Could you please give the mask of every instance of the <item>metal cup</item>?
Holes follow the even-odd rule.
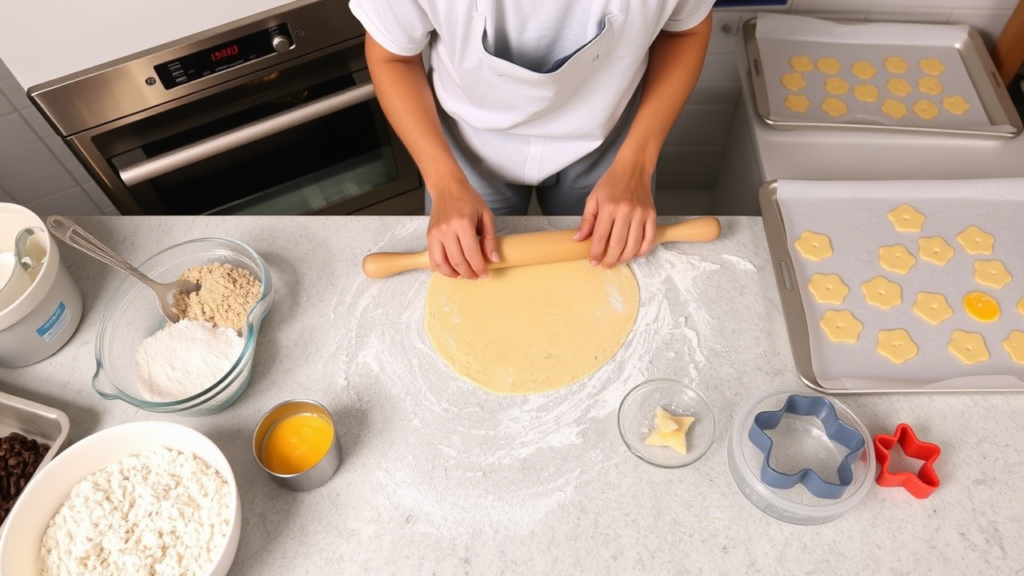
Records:
[[[253,439],[253,455],[259,464],[277,484],[287,489],[299,492],[312,490],[321,486],[331,479],[342,462],[342,453],[336,426],[328,410],[320,403],[307,399],[294,399],[285,401],[271,408],[261,419],[256,428]],[[277,474],[266,467],[262,458],[262,449],[266,436],[274,426],[287,417],[297,414],[308,414],[310,413],[323,417],[331,424],[334,434],[330,447],[321,460],[309,469],[295,474]]]

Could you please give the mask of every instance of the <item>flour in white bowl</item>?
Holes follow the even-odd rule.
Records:
[[[219,328],[207,322],[185,319],[175,323],[169,323],[160,330],[145,339],[137,348],[135,358],[135,370],[140,394],[147,400],[158,402],[166,402],[178,400],[197,394],[215,383],[225,375],[238,358],[244,346],[244,340],[232,328]]]
[[[208,573],[226,543],[230,531],[232,495],[228,482],[217,470],[195,455],[164,448],[159,448],[115,463],[76,484],[44,533],[40,553],[42,576],[107,576],[112,575],[203,576]]]

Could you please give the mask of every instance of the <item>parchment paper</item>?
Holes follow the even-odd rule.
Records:
[[[776,121],[922,127],[944,129],[992,129],[993,125],[969,76],[957,47],[967,39],[969,27],[961,25],[937,25],[894,23],[842,24],[806,17],[762,12],[757,19],[756,36],[768,94],[770,119]],[[781,82],[782,75],[793,71],[788,61],[796,55],[806,55],[815,63],[822,57],[835,57],[842,66],[837,76],[849,83],[850,90],[844,95],[832,95],[824,90],[826,75],[816,69],[802,74],[808,85],[795,92],[788,90]],[[938,58],[947,68],[938,78],[944,89],[938,96],[919,92],[917,85],[918,79],[925,76],[918,65],[921,58]],[[822,101],[829,95],[843,100],[850,110],[846,116],[830,117],[821,108]],[[970,109],[963,115],[952,114],[942,107],[942,97],[960,95],[970,103]],[[881,111],[881,105],[887,97],[897,100],[907,106],[907,115],[896,121]],[[805,94],[812,104],[806,113],[793,112],[784,106],[787,94]],[[939,114],[933,120],[925,120],[914,113],[912,105],[922,99],[929,100],[939,108]],[[861,102],[852,93],[858,84],[872,84],[880,91],[877,102]],[[886,89],[888,78],[905,78],[914,90],[906,96],[900,98]],[[873,78],[865,80],[851,74],[851,64],[862,60],[870,63],[878,70]],[[906,73],[894,74],[886,70],[884,62],[888,56],[900,56],[910,64]],[[1013,128],[1007,125],[1004,130],[1012,132]]]
[[[836,389],[920,388],[939,389],[1024,387],[1024,365],[1014,364],[1002,344],[1012,330],[1024,330],[1024,316],[1016,309],[1024,293],[1024,217],[1024,178],[950,181],[778,181],[778,197],[794,269],[808,323],[813,370],[821,386]],[[865,326],[856,344],[840,344],[829,341],[818,323],[827,309],[849,309]],[[876,352],[878,330],[905,328],[919,347],[918,355],[900,366]],[[991,359],[973,366],[964,365],[948,351],[948,342],[955,329],[983,334]],[[851,290],[842,305],[818,304],[806,288],[813,273],[837,273]],[[860,285],[880,275],[902,286],[902,304],[887,311],[868,305]],[[954,311],[953,317],[935,327],[913,313],[912,306],[920,290],[944,294]],[[1000,321],[983,324],[970,318],[963,309],[962,296],[975,289],[995,297],[1001,308]],[[829,235],[835,255],[816,263],[800,256],[792,244],[805,229]],[[1000,290],[974,282],[974,260],[1001,259],[1014,279]],[[918,261],[905,276],[887,271],[879,265],[879,246],[903,244]],[[954,237],[972,224],[995,236],[993,255],[968,255]],[[957,252],[944,267],[920,259],[917,239],[941,235]],[[921,233],[897,232],[886,213],[905,202],[927,216]]]

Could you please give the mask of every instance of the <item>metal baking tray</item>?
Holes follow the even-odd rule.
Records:
[[[804,384],[817,391],[832,395],[865,394],[924,393],[965,393],[1022,392],[1024,388],[913,388],[899,387],[872,389],[849,389],[827,388],[819,384],[813,368],[810,338],[810,328],[802,298],[802,294],[793,265],[789,248],[790,243],[779,202],[777,181],[773,180],[764,184],[760,189],[758,195],[766,238],[791,348],[797,372]]]
[[[753,18],[743,24],[744,43],[757,112],[762,119],[773,128],[787,130],[814,128],[892,132],[930,133],[956,136],[1012,138],[1024,131],[1024,125],[978,32],[971,27],[965,40],[954,47],[960,55],[969,77],[993,128],[989,130],[982,128],[939,128],[915,126],[831,122],[778,120],[770,117],[768,88],[756,35],[757,19]],[[1013,131],[1000,131],[995,126],[1010,126]],[[848,23],[848,25],[856,25],[864,23]]]
[[[0,392],[0,438],[13,432],[17,432],[29,438],[52,446],[45,456],[34,474],[37,474],[53,459],[63,446],[68,437],[70,425],[67,415],[61,410],[40,404],[8,394]]]

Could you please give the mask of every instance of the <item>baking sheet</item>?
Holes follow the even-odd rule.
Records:
[[[1019,223],[1024,210],[1024,178],[952,181],[881,181],[848,182],[779,180],[777,194],[796,285],[799,289],[809,331],[810,354],[817,383],[823,388],[869,390],[898,388],[939,390],[1024,388],[1024,365],[1015,364],[1001,345],[1012,330],[1024,330],[1024,316],[1016,309],[1024,294],[1024,229]],[[827,309],[849,309],[865,326],[856,344],[831,343],[817,323]],[[878,330],[906,329],[920,349],[918,355],[904,364],[895,364],[876,352]],[[947,350],[949,339],[955,329],[983,334],[991,359],[973,366],[964,365]],[[805,288],[813,273],[838,274],[851,291],[842,305],[819,304]],[[860,285],[880,275],[902,286],[903,303],[887,311],[866,304]],[[954,311],[953,317],[934,327],[912,312],[913,301],[919,291],[943,293]],[[967,316],[962,307],[963,294],[977,289],[994,297],[1002,308],[999,322],[980,323]],[[792,244],[805,229],[829,235],[835,255],[816,263],[798,255]],[[979,259],[1001,259],[1014,279],[1000,290],[977,284],[973,278],[973,262]],[[902,243],[918,260],[906,275],[888,272],[878,264],[878,247]],[[970,225],[978,226],[996,238],[993,255],[968,255],[954,237]],[[918,257],[918,237],[942,236],[957,252],[946,266],[937,266]],[[906,202],[927,216],[921,233],[897,232],[886,213]]]
[[[1012,134],[1018,130],[1009,124],[992,121],[968,71],[959,49],[968,40],[969,26],[895,23],[843,24],[801,16],[765,13],[758,16],[755,32],[768,100],[768,119],[779,122],[819,124],[841,124],[996,132]],[[844,95],[830,95],[824,88],[826,75],[816,69],[802,74],[808,85],[797,91],[790,91],[781,82],[782,75],[793,71],[789,63],[790,57],[804,55],[816,62],[819,57],[835,57],[842,66],[837,76],[849,83],[850,90]],[[924,94],[917,89],[917,80],[925,76],[918,63],[923,58],[939,58],[947,69],[938,77],[944,88],[939,95]],[[961,95],[971,104],[970,109],[963,115],[952,114],[942,107],[942,97]],[[835,118],[821,110],[821,101],[830,96],[843,100],[848,105],[849,113]],[[805,94],[811,102],[811,108],[805,113],[794,112],[785,107],[784,100],[788,94]],[[881,104],[888,98],[898,100],[908,108],[907,115],[897,121],[882,112]],[[939,108],[939,114],[933,120],[925,120],[914,113],[912,105],[920,99],[929,100]],[[877,102],[862,102],[853,95],[853,88],[859,84],[874,84],[880,93]],[[905,78],[914,90],[905,97],[898,97],[886,89],[888,78]],[[873,78],[866,80],[854,76],[851,71],[852,62],[861,60],[870,62],[878,70]],[[910,64],[907,73],[894,74],[885,69],[884,61],[888,56],[900,56]]]

